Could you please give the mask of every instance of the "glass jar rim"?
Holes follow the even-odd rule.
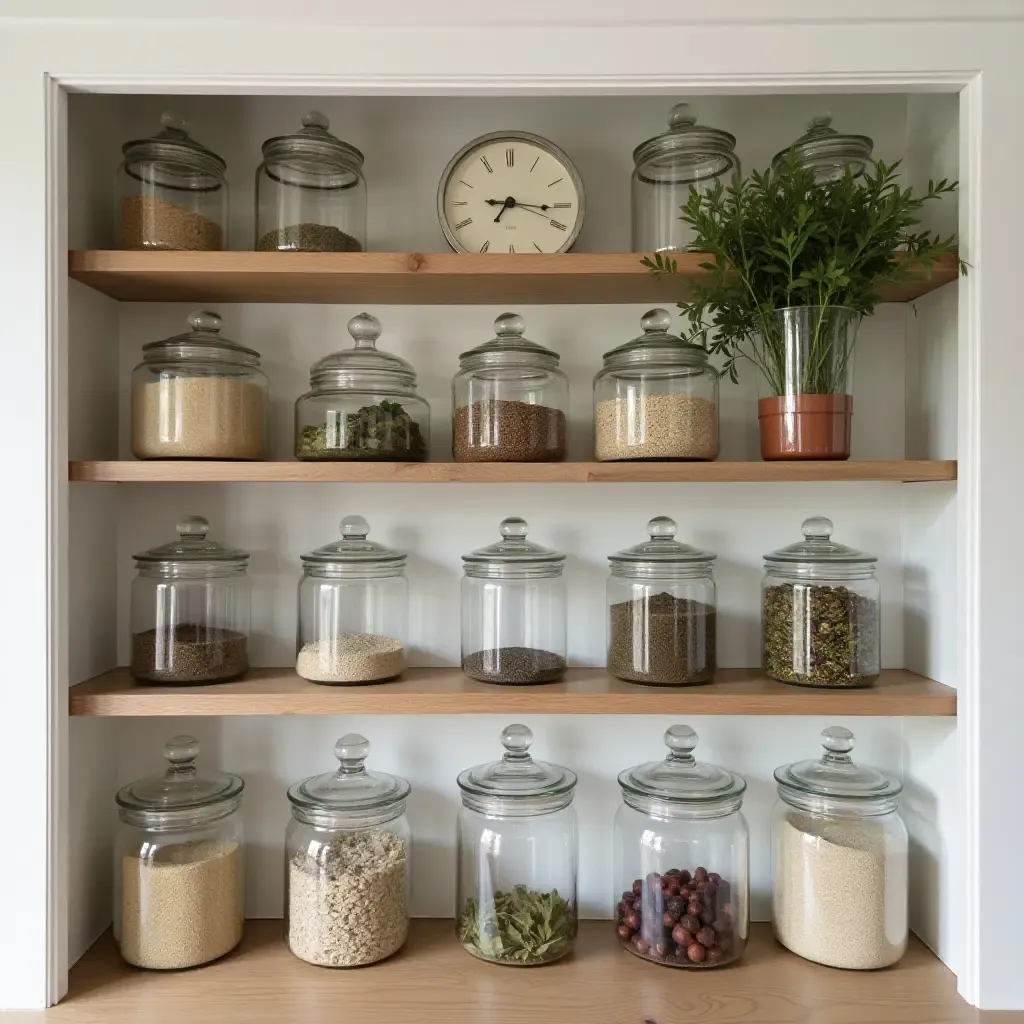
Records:
[[[153,136],[141,139],[129,140],[122,145],[122,152],[126,166],[144,162],[161,161],[179,164],[221,178],[226,170],[226,163],[222,158],[192,137],[189,132],[187,123],[170,112],[165,112],[161,117],[162,130]]]
[[[776,153],[771,162],[772,171],[777,171],[786,164],[791,150],[795,152],[797,165],[811,165],[823,161],[841,160],[865,165],[872,162],[873,140],[868,136],[853,134],[841,134],[831,127],[832,117],[826,112],[811,118],[806,125],[806,131],[788,147]]]
[[[209,521],[204,517],[196,515],[186,515],[176,524],[177,539],[133,555],[137,568],[178,565],[185,563],[196,565],[204,563],[228,563],[244,568],[250,558],[250,554],[240,549],[233,549],[207,539]]]
[[[268,138],[262,145],[262,151],[265,162],[273,162],[295,156],[315,156],[342,169],[359,173],[365,159],[360,150],[329,132],[329,119],[323,114],[314,110],[306,113],[301,120],[302,128],[294,132]]]
[[[406,564],[407,553],[367,539],[371,528],[366,519],[359,515],[350,515],[342,518],[339,525],[341,539],[324,545],[302,555],[301,560],[305,566],[313,567],[330,566],[351,566],[370,574],[376,565],[388,570],[387,574],[391,575],[394,568]]]
[[[671,315],[664,308],[654,308],[647,311],[640,320],[643,333],[603,354],[604,368],[609,369],[639,363],[674,365],[713,369],[708,360],[708,352],[703,345],[670,333]],[[699,331],[689,337],[705,337],[707,332]]]
[[[382,329],[380,321],[373,315],[362,311],[347,322],[347,329],[353,341],[353,347],[336,351],[314,363],[310,371],[310,386],[314,390],[364,391],[372,396],[374,385],[391,384],[396,392],[411,393],[416,384],[416,373],[410,362],[394,354],[376,348]]]
[[[527,540],[528,522],[520,517],[507,517],[499,525],[502,540],[462,555],[466,575],[495,577],[525,575],[552,576],[561,575],[567,555]]]
[[[481,365],[499,365],[503,362],[527,365],[530,361],[549,370],[556,368],[560,361],[559,354],[525,337],[525,320],[519,313],[507,312],[498,316],[494,322],[495,338],[460,354],[460,370],[471,369]]]
[[[805,519],[801,525],[803,540],[763,555],[766,570],[776,569],[785,572],[794,572],[799,567],[812,568],[816,566],[826,566],[830,569],[848,567],[854,572],[861,570],[870,575],[878,557],[831,540],[833,529],[833,522],[824,516],[813,516]]]
[[[682,166],[710,156],[718,156],[726,162],[721,173],[738,168],[739,164],[735,151],[736,139],[731,133],[711,127],[697,124],[697,111],[688,103],[679,103],[671,108],[668,119],[669,129],[640,143],[633,151],[633,160],[638,172],[654,160],[665,161],[663,165]]]
[[[710,568],[718,555],[675,540],[678,524],[668,516],[656,516],[647,523],[649,539],[640,543],[607,556],[613,566],[626,573],[632,568],[660,567],[669,568],[674,565],[684,565],[688,568]]]
[[[219,335],[223,322],[219,313],[209,310],[195,309],[188,314],[187,321],[191,329],[180,334],[148,343],[143,346],[143,363],[147,364],[190,359],[221,360],[259,367],[260,363],[260,353]]]

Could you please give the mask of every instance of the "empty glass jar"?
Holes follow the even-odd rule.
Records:
[[[505,753],[501,759],[465,770],[457,777],[463,804],[457,819],[457,934],[465,949],[478,958],[500,964],[527,966],[553,962],[570,952],[576,939],[578,910],[577,895],[578,839],[576,815],[572,803],[577,776],[567,768],[534,760],[529,752],[534,736],[526,725],[510,725],[500,734]]]
[[[350,319],[347,326],[355,347],[336,352],[314,363],[310,372],[311,389],[297,400],[295,408],[295,456],[300,460],[426,461],[429,441],[429,404],[416,393],[416,372],[406,360],[375,348],[382,329],[378,318],[364,312]]]
[[[140,459],[187,459],[260,460],[266,457],[267,422],[269,401],[267,377],[260,368],[260,354],[220,336],[222,320],[216,312],[193,310],[188,317],[189,331],[143,346],[143,361],[133,369],[131,388],[131,442],[133,455]]]
[[[249,553],[208,540],[209,522],[201,516],[186,516],[177,524],[178,539],[135,555],[136,576],[131,585],[131,647],[130,672],[135,679],[148,683],[183,684],[223,682],[241,676],[248,668],[248,638],[250,627],[250,584],[247,572]]]
[[[399,950],[407,939],[409,918],[410,830],[405,811],[411,784],[401,777],[367,770],[364,765],[371,745],[362,735],[348,734],[337,740],[333,751],[339,763],[338,770],[301,780],[288,790],[292,816],[285,836],[285,928],[288,947],[295,956],[316,966],[351,967],[378,962]]]
[[[721,181],[726,183],[741,173],[739,160],[735,152],[736,138],[725,131],[697,125],[697,112],[685,102],[672,107],[669,116],[669,130],[644,142],[633,151],[634,167],[632,178],[632,252],[684,252],[693,245],[695,234],[693,228],[680,219],[681,208],[689,201],[691,188],[702,192]]]
[[[771,819],[773,924],[777,940],[797,955],[828,966],[849,969],[875,969],[892,965],[905,954],[908,938],[908,831],[898,811],[901,782],[885,773],[851,759],[855,736],[846,728],[834,726],[822,731],[823,757],[778,767],[774,774],[779,797]]]
[[[510,684],[531,684],[557,681],[566,669],[566,598],[563,577],[565,555],[526,540],[527,521],[511,516],[500,524],[501,540],[463,556],[464,576],[462,583],[462,668],[467,676],[484,682]]]
[[[262,146],[263,160],[256,173],[256,251],[279,251],[354,252],[366,249],[366,219],[367,185],[362,171],[363,156],[360,151],[330,134],[328,118],[315,110],[303,116],[301,129],[293,133],[268,139]]]
[[[715,460],[719,451],[718,373],[709,362],[702,334],[688,341],[668,333],[672,319],[665,309],[651,309],[641,319],[642,334],[604,355],[604,367],[595,375],[594,388],[595,456],[598,461],[654,459],[659,460]]]
[[[872,158],[873,140],[867,136],[841,134],[831,127],[832,116],[825,114],[814,117],[808,122],[806,133],[794,142],[790,147],[794,152],[796,163],[811,169],[818,184],[840,180],[848,169],[854,178],[874,171],[875,162]],[[776,153],[772,161],[772,169],[776,171],[785,166],[789,158],[790,148]]]
[[[175,736],[163,747],[168,769],[162,774],[134,781],[115,795],[121,822],[115,845],[113,930],[123,960],[140,968],[177,969],[197,966],[219,958],[237,946],[243,934],[245,896],[243,826],[239,811],[244,783],[239,776],[196,766],[200,743],[192,736]]]
[[[161,118],[162,131],[151,137],[127,142],[121,147],[124,158],[117,171],[115,234],[122,250],[221,250],[227,248],[228,198],[225,161],[190,136],[185,122],[166,112]]]
[[[623,799],[615,818],[615,876],[620,894],[615,917],[616,934],[624,947],[637,956],[670,966],[696,968],[720,966],[740,958],[746,945],[749,923],[749,831],[741,809],[746,783],[740,776],[718,766],[696,761],[692,753],[699,739],[689,726],[675,724],[663,735],[670,752],[664,760],[637,766],[618,775]]]
[[[648,522],[649,540],[609,556],[611,571],[607,585],[608,621],[608,644],[607,667],[610,674],[623,680],[651,685],[678,686],[711,682],[716,668],[716,591],[712,568],[716,555],[674,540],[678,525],[669,517],[655,517]]]
[[[405,574],[406,554],[368,540],[369,525],[362,516],[347,516],[340,521],[342,539],[318,548],[302,556],[303,576],[299,585],[299,613],[296,674],[313,682],[339,684],[379,682],[397,677],[405,670],[408,608],[408,586]]]
[[[559,368],[559,355],[526,338],[524,319],[516,313],[504,313],[494,321],[496,338],[460,355],[460,371],[453,380],[453,459],[458,462],[552,462],[565,460],[568,398],[568,379]]]
[[[854,687],[872,685],[880,674],[880,589],[875,574],[876,557],[830,540],[834,524],[825,517],[810,517],[801,524],[804,540],[764,555],[765,573],[762,584],[763,667],[768,677],[784,682],[823,687]]]

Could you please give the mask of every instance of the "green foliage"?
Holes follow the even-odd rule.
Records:
[[[458,927],[460,939],[469,951],[489,960],[526,965],[547,962],[566,953],[576,933],[576,922],[572,906],[553,889],[550,893],[536,892],[518,884],[509,892],[495,892],[493,904],[480,905],[472,898],[468,899]]]
[[[364,458],[378,460],[423,461],[426,457],[426,444],[418,424],[400,403],[384,400],[378,404],[361,407],[353,415],[333,410],[327,413],[325,426],[304,426],[296,445],[296,458],[306,460],[341,458]]]

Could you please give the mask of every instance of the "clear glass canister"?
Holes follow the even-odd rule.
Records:
[[[196,310],[188,314],[189,331],[143,346],[143,361],[133,369],[131,388],[131,442],[133,455],[140,459],[185,459],[260,460],[266,457],[269,393],[267,377],[260,368],[260,353],[235,343],[220,335],[222,320],[216,312]]]
[[[122,788],[116,797],[121,823],[115,845],[113,930],[122,958],[134,966],[152,969],[179,969],[197,966],[219,958],[238,946],[243,934],[245,894],[243,828],[240,811],[244,781],[238,776],[196,766],[200,743],[192,736],[175,736],[165,744],[166,771],[160,775],[144,778]]]
[[[831,127],[832,116],[824,114],[815,117],[808,123],[806,133],[794,142],[790,148],[779,152],[773,157],[772,166],[773,172],[785,167],[792,151],[796,164],[812,169],[818,185],[842,179],[848,169],[854,178],[874,171],[875,162],[872,158],[873,140],[867,136],[841,134]]]
[[[874,572],[877,557],[832,541],[833,522],[823,517],[811,517],[802,522],[803,540],[764,556],[765,572],[762,585],[763,668],[769,677],[784,682],[823,687],[856,687],[874,684],[880,673],[880,588]]]
[[[559,368],[559,355],[526,338],[524,319],[517,313],[504,313],[494,321],[496,338],[460,355],[460,369],[453,381],[453,459],[458,462],[555,462],[566,458],[568,379]]]
[[[716,555],[674,540],[678,525],[670,518],[661,516],[648,521],[649,540],[609,556],[611,571],[607,585],[608,623],[607,667],[610,674],[623,680],[651,685],[678,686],[711,682],[716,668],[716,589],[712,569]]]
[[[202,516],[186,516],[177,524],[178,539],[135,555],[136,576],[131,585],[131,648],[130,671],[134,678],[147,683],[186,684],[222,682],[242,676],[249,668],[248,647],[251,607],[251,591],[247,570],[249,554],[206,539],[210,524]]]
[[[527,521],[511,516],[500,523],[501,540],[463,556],[464,576],[462,583],[462,668],[467,676],[484,682],[508,684],[528,684],[552,682],[561,678],[566,668],[566,594],[562,574],[566,556],[527,540]]]
[[[337,770],[302,780],[287,790],[293,813],[285,836],[285,928],[288,947],[295,956],[314,965],[329,967],[352,967],[375,963],[399,951],[408,935],[411,835],[405,812],[411,785],[401,777],[367,770],[364,765],[371,745],[362,735],[348,734],[337,740],[333,751],[340,765]]]
[[[783,766],[774,771],[779,797],[771,821],[773,924],[778,941],[797,955],[828,966],[849,969],[875,969],[892,965],[904,955],[908,939],[908,831],[898,811],[901,782],[870,766],[856,764],[851,757],[855,737],[849,730],[835,725],[822,731],[823,757]]]
[[[312,110],[302,118],[302,128],[292,134],[270,138],[262,144],[263,160],[256,172],[256,251],[359,252],[366,248],[367,185],[362,172],[363,156],[360,151],[330,134],[327,116]]]
[[[691,188],[702,192],[720,182],[728,183],[734,175],[741,175],[740,163],[735,151],[736,138],[725,131],[698,125],[696,111],[684,102],[672,107],[668,120],[669,130],[644,142],[633,151],[634,166],[632,178],[632,252],[682,252],[691,247],[695,236],[693,228],[680,219],[681,208],[689,201]]]
[[[665,309],[649,310],[641,319],[642,334],[604,355],[604,365],[594,379],[595,456],[598,461],[654,459],[715,460],[719,451],[719,374],[709,362],[702,334],[688,341],[668,333],[672,319]]]
[[[741,808],[746,782],[738,775],[718,766],[696,761],[692,753],[699,739],[689,726],[674,725],[663,734],[670,753],[665,759],[634,767],[617,776],[623,799],[615,818],[616,933],[623,946],[637,956],[670,966],[694,968],[721,966],[740,958],[746,945],[749,925],[749,830]]]
[[[126,142],[121,149],[124,158],[117,171],[115,234],[122,250],[221,250],[227,248],[228,194],[225,160],[190,137],[186,123],[166,112],[161,119],[162,130],[152,137]]]
[[[578,907],[577,898],[578,838],[576,814],[572,804],[577,775],[565,767],[534,760],[529,751],[534,735],[525,725],[509,725],[500,735],[505,752],[501,759],[465,770],[457,777],[463,805],[459,812],[457,828],[457,934],[465,949],[478,958],[499,964],[529,966],[553,962],[571,952],[577,933]]]
[[[354,460],[415,462],[427,460],[429,441],[429,404],[416,393],[416,372],[406,360],[375,348],[381,332],[380,320],[366,312],[349,319],[347,328],[355,347],[333,353],[313,364],[310,373],[310,389],[295,402],[295,455],[298,460]]]
[[[368,540],[369,525],[362,516],[347,516],[340,521],[342,540],[322,546],[302,556],[303,576],[299,585],[299,617],[296,672],[300,677],[319,683],[342,684],[380,682],[398,677],[405,670],[408,609],[408,584],[405,575],[406,554]]]

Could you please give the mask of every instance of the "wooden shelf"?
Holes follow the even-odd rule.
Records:
[[[456,668],[414,668],[395,682],[355,686],[326,686],[299,679],[292,668],[255,668],[243,680],[208,686],[142,686],[132,681],[126,668],[117,668],[70,688],[70,714],[78,716],[296,715],[382,714],[668,714],[882,716],[956,716],[957,692],[952,688],[904,670],[886,670],[874,688],[837,690],[798,687],[767,680],[759,670],[720,669],[715,684],[682,688],[650,687],[618,681],[599,668],[570,669],[564,682],[533,686],[502,686],[475,682]]]
[[[244,1021],[248,1024],[337,1024],[338,1020],[414,1024],[677,1024],[687,1021],[742,1021],[746,1024],[848,1024],[853,1021],[884,1021],[888,1024],[919,1024],[924,1021],[965,1024],[984,1018],[957,996],[955,976],[914,937],[899,965],[877,972],[839,971],[803,961],[774,942],[768,925],[753,925],[745,957],[733,967],[701,971],[673,970],[638,959],[619,948],[609,921],[583,921],[574,954],[543,968],[520,970],[487,964],[468,955],[456,941],[451,920],[414,921],[406,947],[388,961],[355,970],[329,970],[305,964],[287,951],[281,921],[249,921],[240,949],[214,964],[188,971],[142,971],[122,964],[108,932],[72,967],[66,1001],[31,1019],[64,1024],[179,1024],[183,1021]]]
[[[682,277],[656,279],[641,265],[639,254],[493,254],[190,252],[76,251],[69,254],[69,276],[118,300],[147,301],[403,304],[616,303],[672,303],[686,296],[686,279],[698,279],[706,274],[699,266],[708,259],[704,254],[684,254],[677,259]],[[958,278],[957,259],[950,257],[936,262],[930,278],[922,271],[913,281],[886,292],[886,301],[910,301]]]
[[[134,461],[79,461],[68,464],[70,481],[140,483],[198,482],[363,483],[634,483],[649,482],[682,483],[879,481],[896,482],[955,481],[957,462],[914,460],[829,462],[638,462],[480,463],[298,462]]]

